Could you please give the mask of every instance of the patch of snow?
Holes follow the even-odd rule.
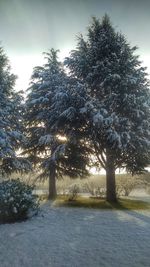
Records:
[[[38,215],[25,222],[20,223],[0,225],[0,265],[3,267],[43,267],[47,266],[52,267],[96,267],[100,266],[107,267],[149,267],[150,235],[150,211],[121,211],[99,210],[95,210],[80,208],[57,208],[51,205],[51,202],[47,202],[42,207]]]

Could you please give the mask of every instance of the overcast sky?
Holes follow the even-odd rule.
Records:
[[[42,52],[46,51],[53,47],[61,50],[60,57],[61,58],[68,54],[69,50],[73,49],[76,44],[76,34],[81,33],[86,34],[86,29],[91,19],[91,16],[96,16],[100,18],[106,13],[109,15],[114,26],[125,35],[130,43],[139,47],[138,53],[143,61],[144,65],[148,67],[148,71],[150,74],[150,0],[67,0],[0,0],[0,37],[1,43],[10,59],[13,70],[19,77],[16,85],[18,89],[25,89],[28,85],[29,79],[32,72],[32,68],[37,65],[42,64],[43,60]]]

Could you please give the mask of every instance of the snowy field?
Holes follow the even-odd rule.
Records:
[[[40,213],[35,217],[25,222],[20,223],[0,225],[0,267],[112,267],[149,267],[150,259],[150,211],[122,211],[94,210],[79,208],[55,208],[48,203],[41,207]]]

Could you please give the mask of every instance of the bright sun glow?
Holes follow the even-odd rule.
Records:
[[[63,142],[67,141],[67,138],[65,136],[57,135],[57,138],[61,141],[65,141]]]
[[[42,56],[26,55],[16,56],[16,55],[10,57],[10,62],[12,70],[12,71],[16,76],[17,74],[18,79],[16,80],[16,84],[15,88],[18,90],[23,90],[25,91],[29,86],[30,79],[33,71],[33,68],[36,66],[42,65],[43,63],[43,58]]]

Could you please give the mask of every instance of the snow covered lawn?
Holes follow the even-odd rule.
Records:
[[[0,225],[0,266],[3,267],[112,267],[149,267],[150,259],[150,211],[123,211],[101,210],[94,210],[79,208],[66,208],[64,207],[58,208],[50,206],[49,202],[41,208],[39,215],[25,222],[20,223]]]

